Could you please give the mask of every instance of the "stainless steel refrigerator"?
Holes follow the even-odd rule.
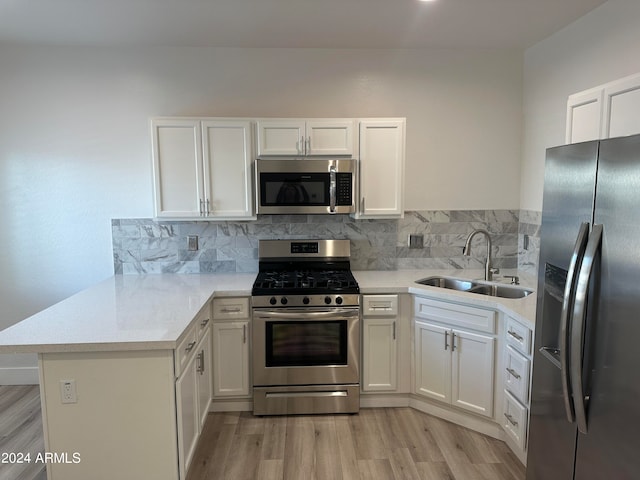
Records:
[[[640,135],[551,148],[547,150],[541,236],[540,260],[527,470],[527,480],[619,480],[640,478]]]

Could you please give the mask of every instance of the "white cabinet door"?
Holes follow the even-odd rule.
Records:
[[[397,385],[396,318],[363,318],[363,391],[396,391]]]
[[[452,332],[452,390],[451,403],[456,406],[489,417],[493,416],[494,384],[494,350],[495,338],[455,329]]]
[[[354,149],[354,121],[350,119],[264,119],[258,121],[258,156],[281,155],[291,155],[295,156],[306,155],[329,155],[352,156]]]
[[[213,397],[228,397],[249,396],[249,321],[239,321],[237,322],[213,322],[213,353],[214,357],[213,388]]]
[[[176,384],[177,416],[178,438],[178,447],[180,471],[180,478],[185,479],[197,442],[199,435],[199,429],[197,385],[196,355],[192,355],[181,376],[177,379]]]
[[[415,321],[415,393],[449,403],[451,396],[451,356],[450,345],[451,338],[450,329],[420,321]]]
[[[596,88],[569,96],[567,103],[566,136],[566,143],[568,144],[600,139],[602,119],[603,88]]]
[[[201,203],[205,198],[202,165],[201,132],[199,121],[187,119],[154,119],[151,124],[153,145],[155,213],[157,217],[199,217],[201,213]]]
[[[640,75],[635,75],[605,85],[604,92],[604,114],[602,138],[611,138],[636,134],[640,134]]]
[[[252,176],[251,172],[252,158],[252,146],[251,123],[247,121],[209,120],[202,122],[203,153],[207,209],[209,216],[214,217],[237,218],[252,217]]]
[[[354,140],[353,138],[354,126],[354,121],[350,119],[319,119],[306,121],[306,133],[307,137],[306,150],[306,155],[345,155],[352,156]]]
[[[405,126],[405,119],[387,119],[373,120],[369,119],[359,121],[360,148],[359,153],[360,190],[358,218],[397,218],[403,216],[403,202]]]
[[[258,138],[258,156],[277,155],[304,155],[306,139],[305,132],[305,121],[293,119],[279,119],[277,120],[260,120],[257,122]]]
[[[207,417],[212,399],[212,369],[211,346],[211,331],[208,327],[200,340],[197,362],[197,380],[198,402],[198,417],[200,430],[202,429]]]

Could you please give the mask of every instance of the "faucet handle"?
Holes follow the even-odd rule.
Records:
[[[489,269],[489,272],[492,274],[498,274],[500,273],[500,269],[499,268],[495,268],[493,267]]]
[[[511,284],[514,285],[518,285],[520,284],[519,280],[519,276],[515,275],[504,275],[504,278],[510,278],[511,280]]]

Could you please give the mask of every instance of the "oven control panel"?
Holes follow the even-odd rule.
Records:
[[[328,294],[326,295],[318,294],[316,295],[270,295],[252,296],[252,303],[253,307],[261,308],[268,307],[311,307],[328,306],[333,307],[358,306],[360,302],[360,296],[357,294],[347,294],[343,295],[335,294]]]

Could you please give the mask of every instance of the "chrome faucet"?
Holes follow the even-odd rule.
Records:
[[[467,238],[465,245],[463,249],[463,255],[470,256],[471,252],[471,241],[475,235],[481,233],[486,237],[487,241],[487,255],[485,267],[485,280],[490,281],[493,279],[493,273],[497,273],[500,271],[497,269],[493,269],[491,266],[491,258],[492,244],[490,235],[487,230],[481,229],[475,229]]]

